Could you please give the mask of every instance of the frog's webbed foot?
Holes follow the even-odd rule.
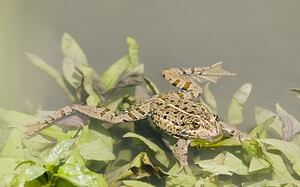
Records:
[[[188,172],[188,160],[187,162],[188,154],[188,146],[191,141],[192,140],[180,139],[179,139],[177,143],[175,145],[173,150],[173,154],[178,161],[179,161],[180,167],[180,168],[177,173],[180,173],[184,168],[186,173]]]

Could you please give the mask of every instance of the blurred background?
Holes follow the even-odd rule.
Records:
[[[217,85],[211,84],[211,90],[216,97],[220,115],[224,118],[232,95],[239,87],[248,82],[253,84],[252,92],[245,108],[245,123],[250,126],[254,124],[254,107],[258,106],[275,111],[275,103],[279,102],[283,108],[300,120],[300,100],[296,98],[296,94],[290,91],[290,88],[300,88],[299,80],[300,58],[300,1],[294,0],[261,0],[243,1],[230,0],[222,1],[200,0],[181,1],[177,0],[151,1],[129,0],[115,1],[91,0],[87,1],[73,0],[54,0],[50,1],[32,0],[1,0],[0,8],[0,107],[12,110],[17,110],[28,113],[28,106],[35,108],[40,106],[45,110],[56,110],[71,103],[69,99],[52,78],[37,68],[25,57],[24,52],[29,52],[37,55],[61,72],[62,54],[60,48],[61,38],[64,32],[68,32],[79,44],[87,56],[90,65],[101,75],[110,65],[127,53],[126,37],[130,36],[136,39],[140,48],[140,63],[145,63],[145,73],[159,88],[163,93],[174,89],[161,76],[160,71],[166,67],[186,67],[205,66],[220,61],[225,61],[224,69],[238,73],[238,76],[221,79]]]

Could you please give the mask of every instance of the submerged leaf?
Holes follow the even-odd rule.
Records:
[[[155,144],[142,136],[139,135],[134,133],[128,132],[130,133],[126,133],[123,137],[129,137],[136,138],[140,140],[146,144],[149,148],[155,152],[155,158],[162,164],[166,167],[170,166],[169,165],[169,160],[165,152]]]
[[[276,108],[278,115],[283,121],[283,125],[282,129],[283,133],[283,140],[286,141],[292,141],[300,132],[300,124],[293,116],[289,114],[277,103],[276,104]]]
[[[92,106],[97,106],[101,101],[101,100],[98,95],[95,91],[93,85],[93,74],[94,70],[91,68],[83,66],[78,67],[83,74],[83,86],[85,90],[88,94],[89,95],[87,99],[86,100],[87,105]]]
[[[62,38],[61,48],[63,53],[66,58],[70,58],[74,63],[76,66],[81,65],[88,66],[87,60],[85,55],[84,53],[80,47],[76,42],[68,33],[64,33],[64,34]]]
[[[209,83],[207,83],[203,90],[203,91],[202,95],[200,99],[201,99],[208,105],[211,110],[211,112],[217,114],[217,106],[216,101],[212,93],[210,92],[209,87]]]
[[[242,123],[243,121],[243,116],[242,112],[247,99],[251,91],[251,89],[252,85],[249,83],[245,83],[233,96],[231,102],[229,105],[227,113],[227,122],[232,125],[236,125]]]
[[[63,77],[59,72],[49,65],[44,61],[40,58],[39,57],[29,53],[25,53],[26,56],[32,61],[35,66],[39,68],[43,71],[45,72],[53,78],[62,89],[66,92],[68,96],[72,101],[73,102],[75,101],[75,97],[72,94],[67,87],[64,82]]]

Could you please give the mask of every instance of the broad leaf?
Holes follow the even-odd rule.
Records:
[[[63,53],[66,58],[70,58],[74,63],[77,67],[79,65],[88,66],[87,60],[85,55],[81,48],[80,47],[76,42],[68,33],[64,33],[63,37],[62,38],[61,48]]]
[[[268,128],[273,122],[276,116],[273,116],[269,118],[260,124],[255,127],[248,135],[249,137],[253,137],[257,135],[261,138],[266,138],[266,128]]]
[[[300,132],[300,124],[293,116],[289,114],[277,103],[276,104],[276,108],[278,115],[283,121],[283,125],[282,129],[283,133],[283,140],[286,141],[292,141]]]
[[[296,93],[298,98],[300,99],[300,89],[296,88],[295,88],[291,89],[291,90]]]
[[[77,140],[75,139],[68,139],[70,140],[65,140],[55,146],[50,152],[44,159],[46,169],[47,168],[49,168],[54,165],[58,165],[60,158],[61,154],[65,151],[69,149],[74,143]]]
[[[83,86],[85,90],[88,94],[89,95],[87,99],[86,100],[87,105],[93,106],[97,106],[101,101],[101,100],[98,95],[95,91],[93,85],[93,72],[94,70],[90,68],[83,66],[79,66],[80,71],[83,73]]]
[[[9,137],[5,144],[5,145],[2,151],[1,156],[21,157],[24,157],[23,150],[22,151],[22,146],[21,142],[20,133],[19,129],[15,128],[11,131],[11,132]]]
[[[60,166],[57,172],[58,173],[53,176],[62,178],[68,181],[74,185],[81,186],[107,187],[108,186],[103,176],[100,174],[95,173],[90,171],[86,168],[82,167],[78,165],[67,163],[63,164],[65,165]]]
[[[155,155],[155,158],[162,164],[166,167],[170,166],[169,165],[169,160],[165,152],[155,144],[142,136],[139,135],[134,133],[128,132],[130,133],[126,133],[123,137],[129,137],[136,138],[140,140],[146,144],[150,149],[154,151]]]
[[[286,142],[281,140],[275,139],[261,139],[257,141],[259,141],[273,146],[268,149],[275,149],[279,150],[283,153],[284,153],[287,158],[289,159],[293,166],[293,168],[298,175],[300,176],[300,159],[299,161],[300,155],[300,150],[299,145],[296,144],[292,142]]]
[[[78,147],[80,153],[83,157],[84,159],[89,160],[94,160],[103,161],[114,160],[115,158],[114,154],[112,153],[110,149],[106,144],[101,138],[98,138],[98,139],[89,143],[83,143],[79,146]]]
[[[270,166],[269,161],[268,163],[265,159],[259,158],[258,158],[254,156],[251,160],[250,163],[248,170],[249,173],[265,173],[269,171],[270,170]]]
[[[122,181],[126,186],[131,187],[131,186],[134,187],[138,187],[136,186],[143,187],[156,187],[152,185],[147,183],[136,180],[124,180]]]
[[[243,121],[243,114],[242,114],[244,106],[249,95],[250,94],[252,85],[250,83],[246,83],[234,94],[228,108],[227,115],[227,122],[232,125],[236,125],[242,123]]]
[[[129,48],[128,51],[129,54],[128,55],[130,63],[130,65],[127,70],[128,71],[132,69],[138,65],[139,64],[138,57],[138,46],[136,42],[133,38],[129,37],[127,37],[126,40]]]
[[[67,87],[64,82],[63,77],[59,72],[49,65],[44,61],[40,58],[39,57],[29,53],[25,53],[26,56],[32,61],[34,65],[40,69],[45,72],[53,78],[62,89],[66,92],[68,96],[72,101],[73,102],[75,101],[75,97],[72,94]]]
[[[209,87],[209,83],[207,83],[203,90],[203,92],[200,99],[201,99],[202,102],[202,99],[205,103],[206,104],[208,105],[211,110],[211,112],[217,114],[217,106],[216,101],[212,93],[210,92]]]

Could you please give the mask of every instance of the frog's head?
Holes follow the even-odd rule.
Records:
[[[221,140],[223,136],[222,129],[221,125],[219,124],[222,122],[219,121],[217,116],[213,114],[209,114],[205,114],[189,116],[183,120],[185,127],[180,134],[183,137],[185,137],[189,139],[193,139],[199,141],[211,142],[212,143]]]

